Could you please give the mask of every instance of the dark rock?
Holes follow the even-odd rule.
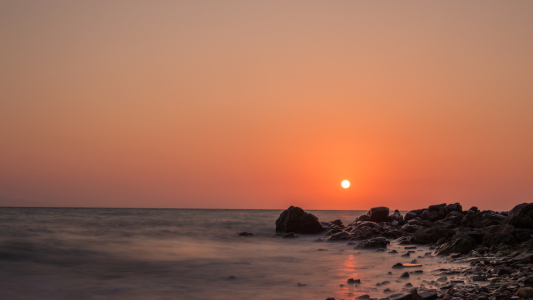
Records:
[[[450,238],[454,234],[453,230],[441,228],[442,227],[433,227],[431,228],[421,228],[416,231],[414,235],[413,242],[420,244],[432,244],[436,243],[439,239],[444,238]]]
[[[519,288],[517,292],[517,295],[524,299],[526,299],[533,298],[533,288],[531,287],[521,287],[523,288]]]
[[[410,277],[409,273],[407,272],[405,272],[401,274],[400,277],[403,278]]]
[[[413,233],[417,231],[420,227],[416,225],[408,224],[406,224],[402,226],[402,230],[407,233]]]
[[[385,222],[388,220],[389,212],[389,208],[385,207],[373,207],[375,208],[371,208],[367,214],[369,218],[370,221],[377,222]]]
[[[240,236],[253,236],[253,233],[245,232],[243,232],[238,235]]]
[[[358,249],[377,248],[386,248],[387,246],[390,242],[386,239],[382,237],[377,237],[358,243],[354,249]]]
[[[473,206],[468,210],[470,211],[477,212],[478,211],[478,207],[474,206]]]
[[[420,300],[436,300],[438,297],[437,291],[433,289],[431,290],[429,290],[423,291],[418,294],[420,298]]]
[[[300,287],[304,287],[308,285],[304,283],[303,283],[298,283],[297,286]]]
[[[487,280],[486,276],[482,275],[476,275],[472,277],[472,281],[485,281]]]
[[[364,294],[364,295],[357,296],[356,299],[370,299],[370,296],[368,294]]]
[[[325,300],[335,300],[335,298],[330,297]]]
[[[402,257],[410,257],[410,253],[406,253],[402,255],[400,256]]]
[[[525,285],[529,286],[533,286],[533,276],[530,276],[526,278],[523,282]]]
[[[463,211],[462,208],[461,204],[457,203],[453,204],[449,204],[446,206],[446,210],[449,212],[456,212],[461,213]]]
[[[279,218],[276,221],[276,232],[290,232],[306,234],[316,234],[324,231],[323,227],[316,216],[306,212],[302,209],[298,207],[291,206],[286,210],[281,213]]]
[[[518,228],[526,228],[533,229],[533,203],[523,203],[516,206],[508,212],[509,224],[510,224]]]
[[[397,254],[398,252],[399,251],[393,250],[388,253],[390,254]]]
[[[335,234],[334,234],[327,239],[327,241],[339,241],[352,240],[354,237],[350,234],[346,232],[343,231]]]
[[[390,293],[393,291],[389,289],[391,288],[387,288],[382,291],[385,293]]]
[[[387,274],[388,275],[393,275],[393,273],[389,271]]]
[[[477,228],[481,228],[482,227],[482,223],[481,220],[475,212],[471,210],[470,210],[466,213],[468,214],[464,216],[461,222],[461,225],[467,227]]]
[[[232,275],[228,277],[228,280],[234,280],[238,279],[234,276]]]
[[[361,283],[360,279],[355,279],[351,278],[347,280],[347,283],[350,284],[359,284]]]
[[[497,247],[501,245],[511,245],[515,244],[515,240],[513,236],[513,235],[506,233],[499,233],[495,234],[489,234],[485,235],[483,241],[483,245],[489,247]]]
[[[295,235],[295,234],[291,232],[289,233],[288,233],[284,235],[283,234],[283,238],[297,238],[299,237]]]
[[[407,283],[403,286],[407,287],[411,287],[414,286],[410,283]]]
[[[394,267],[391,268],[403,268],[404,267],[402,263],[398,263],[392,266]]]
[[[472,241],[465,237],[458,237],[460,238],[455,238],[450,241],[446,243],[438,250],[436,254],[439,255],[449,255],[453,253],[457,253],[466,254],[475,248],[475,243],[473,246]]]
[[[388,296],[388,299],[391,300],[420,300],[420,296],[418,294],[416,289],[412,289],[409,293],[399,293]]]

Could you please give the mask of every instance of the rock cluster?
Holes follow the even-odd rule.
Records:
[[[348,241],[358,249],[376,249],[383,252],[392,239],[402,245],[429,245],[436,255],[448,256],[448,260],[470,262],[472,267],[460,270],[443,270],[443,276],[439,278],[435,284],[440,289],[424,289],[419,292],[415,288],[407,292],[388,295],[388,300],[432,300],[437,299],[498,300],[533,299],[533,232],[533,203],[524,203],[516,206],[508,212],[499,212],[488,210],[479,210],[476,206],[464,211],[460,203],[432,205],[426,208],[409,211],[404,216],[397,210],[391,213],[388,207],[374,207],[366,214],[355,219],[352,223],[345,225],[339,220],[328,222],[319,222],[317,218],[292,205],[288,210],[284,211],[276,222],[276,231],[310,234],[324,233],[327,242]],[[463,280],[449,280],[445,274],[459,274],[469,277],[466,284]],[[403,268],[409,265],[396,264],[393,268]],[[410,272],[406,272],[401,275],[408,278]],[[478,282],[490,282],[479,286]],[[389,254],[398,253],[391,250]]]

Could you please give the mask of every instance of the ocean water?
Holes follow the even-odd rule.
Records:
[[[0,208],[0,291],[2,299],[325,299],[329,297],[348,299],[364,294],[379,298],[387,296],[382,290],[387,288],[400,292],[408,281],[417,287],[441,276],[433,271],[449,264],[441,258],[425,255],[428,247],[418,247],[409,258],[399,256],[407,250],[393,242],[387,251],[397,249],[400,254],[391,254],[369,250],[356,250],[345,242],[316,242],[318,235],[302,236],[297,239],[283,239],[275,236],[275,222],[282,210],[229,210],[151,209],[21,208]],[[346,225],[367,211],[310,211],[322,221],[342,220]],[[407,263],[418,256],[424,275],[412,275],[407,279],[398,278],[406,270],[392,269],[392,265],[398,262]],[[361,285],[346,285],[347,278],[361,279]],[[237,234],[244,231],[255,233],[253,237],[241,237]],[[391,281],[387,285],[375,286],[384,281]]]

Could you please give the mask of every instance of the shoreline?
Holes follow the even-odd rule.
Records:
[[[372,293],[355,295],[355,299],[422,300],[447,299],[490,300],[524,299],[533,298],[533,248],[533,203],[519,204],[509,211],[499,212],[488,210],[480,211],[476,206],[464,211],[459,203],[433,205],[425,208],[407,212],[404,217],[397,209],[391,215],[388,207],[375,207],[370,209],[367,214],[356,218],[352,223],[345,225],[339,220],[321,222],[313,215],[293,206],[282,212],[276,222],[276,235],[283,238],[297,238],[299,234],[322,234],[316,242],[346,242],[356,250],[380,252],[384,255],[393,254],[408,257],[419,247],[431,250],[428,254],[437,259],[444,259],[443,263],[464,265],[456,268],[438,268],[427,274],[420,272],[420,276],[425,278],[420,286],[407,285],[399,291],[391,291],[387,297],[374,297]],[[422,266],[418,260],[423,260],[425,256],[419,256],[410,262]],[[409,277],[414,271],[407,271],[401,275]],[[432,276],[441,276],[436,280],[427,280]],[[355,277],[350,284],[357,285]],[[397,251],[398,246],[406,251]]]

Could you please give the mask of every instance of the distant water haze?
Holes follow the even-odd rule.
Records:
[[[352,299],[356,296],[367,294],[377,298],[385,297],[384,289],[389,288],[393,291],[402,291],[407,282],[419,286],[437,278],[433,271],[444,264],[437,257],[425,255],[427,247],[419,246],[410,258],[398,257],[407,251],[404,247],[393,243],[388,250],[397,249],[399,254],[390,254],[373,250],[356,250],[345,242],[332,243],[316,242],[317,236],[302,236],[297,239],[285,239],[274,237],[276,220],[281,211],[275,210],[198,210],[152,209],[14,208],[0,208],[0,288],[5,299],[201,299],[325,299],[329,297]],[[339,219],[348,224],[365,211],[313,211],[323,221]],[[399,275],[407,270],[392,269],[397,262],[408,263],[419,256],[423,274],[414,274],[408,279],[401,279]],[[361,285],[347,285],[348,278],[361,279]],[[244,231],[255,233],[250,237],[237,236]],[[383,285],[376,285],[385,281],[391,281]]]

